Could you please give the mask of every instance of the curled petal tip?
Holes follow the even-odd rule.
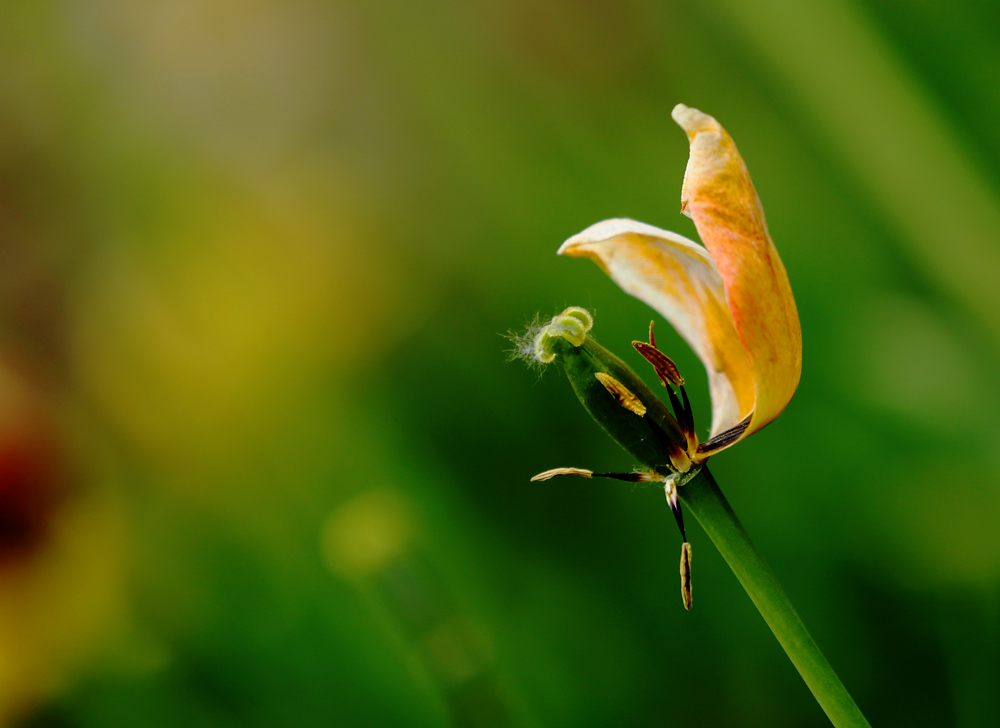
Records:
[[[655,238],[663,238],[679,245],[703,249],[688,239],[676,233],[664,230],[651,225],[627,218],[612,218],[595,223],[564,241],[558,249],[556,254],[580,257],[593,257],[590,247],[593,244],[602,243],[621,236],[645,236]]]
[[[640,227],[646,231],[656,231],[657,229],[649,225],[625,218],[612,218],[595,223],[564,241],[557,251],[557,255],[568,255],[574,257],[591,257],[590,253],[583,248],[589,244],[604,241],[626,232],[636,232]]]
[[[688,107],[683,104],[677,104],[672,111],[671,116],[679,126],[687,132],[690,137],[699,132],[706,131],[717,131],[721,130],[721,126],[713,117],[694,108]]]
[[[565,255],[574,256],[579,254],[574,252],[574,248],[576,248],[579,242],[577,239],[580,236],[575,236],[572,238],[568,239],[561,244],[557,251],[557,255]]]

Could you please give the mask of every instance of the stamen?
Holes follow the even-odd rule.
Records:
[[[692,554],[690,542],[685,541],[682,546],[680,563],[681,591],[684,608],[689,611],[692,607],[692,600],[691,561]]]
[[[601,477],[619,480],[629,482],[658,482],[663,480],[664,477],[655,472],[634,472],[629,474],[606,473],[595,473],[593,477]]]
[[[687,428],[685,424],[685,413],[679,400],[671,387],[666,387],[671,404],[674,413],[675,419],[678,423],[682,431],[686,432]]]
[[[739,439],[748,427],[752,419],[752,413],[735,426],[719,434],[698,446],[697,451],[698,455],[709,455],[714,451],[727,446]]]
[[[687,450],[678,446],[674,446],[670,453],[670,458],[671,464],[675,472],[679,474],[689,473],[693,462]]]
[[[684,425],[689,435],[694,437],[695,428],[694,423],[693,410],[687,394],[685,388],[681,385],[680,390],[683,401],[684,419]],[[696,445],[697,438],[693,437],[694,441],[692,446]]]
[[[672,511],[684,541],[687,541],[683,518],[675,483],[673,479],[668,477],[664,481],[666,499]]]
[[[629,482],[659,482],[663,481],[663,476],[653,471],[626,473],[595,473],[585,469],[568,467],[551,469],[538,474],[531,478],[531,482],[545,481],[557,476],[566,475],[571,475],[588,478],[606,478]]]
[[[632,393],[629,389],[608,374],[601,372],[596,372],[595,376],[608,391],[617,398],[620,404],[626,409],[641,417],[645,415],[647,408],[636,395]]]
[[[649,327],[649,335],[648,333],[649,344],[654,348],[656,348],[656,345],[654,333],[654,325],[655,321],[651,320]]]
[[[684,384],[684,380],[673,361],[653,345],[645,342],[633,341],[632,345],[654,368],[661,382],[666,387],[669,383],[679,387]]]
[[[529,482],[545,481],[560,475],[572,475],[590,478],[594,475],[590,470],[568,467],[564,468],[557,468],[542,472],[532,477]]]

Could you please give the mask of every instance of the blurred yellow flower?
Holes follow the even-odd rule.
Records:
[[[699,356],[708,373],[713,410],[710,439],[702,443],[692,442],[689,455],[696,464],[772,422],[790,401],[799,381],[801,369],[801,332],[797,311],[787,274],[767,229],[763,210],[744,162],[730,136],[714,118],[679,103],[671,115],[689,136],[690,154],[681,194],[682,212],[692,218],[705,247],[675,233],[629,219],[612,219],[599,222],[567,240],[559,249],[560,254],[592,258],[626,292],[646,302],[668,320]],[[652,346],[637,342],[635,347],[661,371],[665,365],[651,340]]]

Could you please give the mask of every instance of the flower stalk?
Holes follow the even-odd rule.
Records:
[[[806,628],[780,584],[738,519],[707,467],[702,467],[695,477],[679,490],[680,499],[697,520],[727,562],[835,728],[871,728],[868,722]]]

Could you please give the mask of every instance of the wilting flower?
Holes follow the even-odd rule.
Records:
[[[625,291],[648,303],[668,320],[695,350],[708,371],[713,409],[710,439],[699,444],[683,379],[672,361],[656,347],[651,323],[648,342],[634,341],[633,346],[654,368],[669,397],[673,415],[628,366],[589,335],[594,321],[586,310],[570,307],[519,341],[521,351],[544,363],[558,361],[583,405],[599,424],[647,470],[630,473],[598,473],[578,468],[559,468],[536,475],[532,480],[545,480],[557,475],[613,478],[635,482],[661,482],[683,537],[680,562],[681,593],[685,610],[692,606],[691,547],[686,538],[680,506],[683,498],[738,578],[835,726],[869,726],[866,720],[815,643],[703,462],[774,420],[791,400],[801,374],[801,329],[787,274],[769,235],[760,201],[733,141],[714,118],[679,104],[671,115],[690,137],[690,155],[682,190],[682,211],[693,219],[706,248],[673,233],[630,220],[614,219],[596,224],[563,243],[559,253],[592,258]]]
[[[700,443],[691,431],[685,454],[697,464],[772,422],[788,404],[799,382],[801,367],[801,334],[798,316],[787,274],[768,232],[763,210],[745,165],[730,136],[713,117],[679,104],[671,115],[689,136],[690,154],[681,194],[681,212],[692,218],[705,247],[675,233],[628,219],[612,219],[597,223],[567,240],[559,249],[560,254],[593,259],[626,292],[644,301],[667,319],[695,351],[707,369],[713,412],[710,439]],[[638,351],[653,364],[665,385],[683,383],[669,359],[651,342],[633,342]]]
[[[631,473],[598,473],[578,468],[559,468],[536,475],[532,480],[546,480],[557,475],[612,478],[637,482],[661,482],[684,539],[680,568],[684,606],[691,609],[691,548],[686,539],[677,488],[696,476],[705,460],[773,421],[790,401],[799,381],[801,369],[801,329],[787,274],[768,232],[762,208],[745,165],[729,135],[713,117],[679,104],[671,115],[689,136],[690,154],[681,194],[681,211],[693,219],[705,248],[673,232],[628,219],[604,220],[565,241],[558,253],[591,258],[625,291],[649,304],[669,321],[700,357],[708,373],[713,410],[709,440],[699,441],[683,379],[671,359],[657,348],[651,322],[648,342],[634,341],[633,346],[654,368],[669,397],[672,413],[624,362],[596,342],[589,333],[594,321],[587,310],[569,307],[522,342],[527,354],[541,362],[560,362],[582,404],[601,426],[648,470]]]

